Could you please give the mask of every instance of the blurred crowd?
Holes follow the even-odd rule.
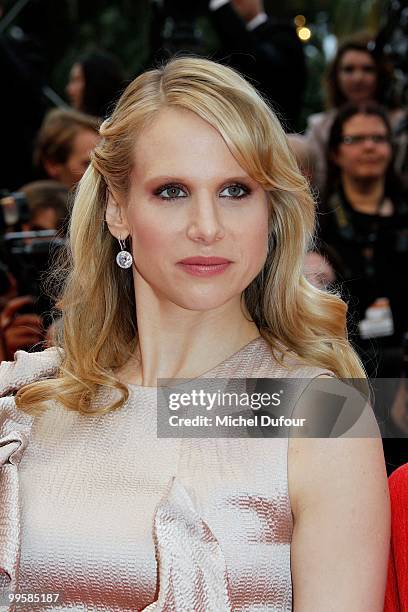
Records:
[[[265,13],[262,0],[209,0],[204,6],[221,43],[213,58],[239,69],[258,89],[276,111],[288,134],[288,141],[302,173],[307,177],[316,199],[317,219],[316,236],[303,265],[306,278],[320,289],[339,292],[348,305],[349,335],[370,376],[400,378],[406,375],[408,332],[408,229],[407,110],[393,88],[394,64],[383,52],[377,35],[358,34],[338,43],[337,52],[321,81],[326,93],[326,110],[308,117],[306,129],[297,134],[307,76],[304,47],[292,23],[275,19]],[[66,101],[52,107],[44,102],[43,89],[27,49],[4,36],[0,40],[0,60],[9,86],[1,102],[6,140],[6,156],[0,172],[0,358],[11,360],[17,349],[39,349],[52,345],[54,301],[42,282],[65,240],[74,189],[87,167],[91,153],[98,141],[98,125],[110,112],[127,83],[119,59],[102,50],[90,52],[74,61],[66,85]],[[186,35],[182,41],[176,30],[170,36],[166,11],[173,11],[173,29],[178,25],[178,11],[187,12],[185,3],[154,2],[148,68],[185,49]],[[395,417],[396,429],[408,431],[405,414]],[[199,53],[192,40],[187,51]]]

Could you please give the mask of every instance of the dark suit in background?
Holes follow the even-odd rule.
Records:
[[[222,47],[217,54],[217,58],[243,72],[272,105],[282,120],[287,131],[294,131],[302,108],[302,99],[306,81],[306,68],[302,44],[290,22],[274,20],[270,18],[249,32],[245,24],[234,10],[229,2],[214,11],[210,11],[211,21],[222,43]]]
[[[183,41],[179,36],[172,39],[162,37],[166,21],[166,16],[159,5],[153,3],[150,36],[151,55],[146,67],[154,67],[166,60],[176,53],[180,55],[184,51],[199,55],[203,55],[239,70],[267,98],[282,121],[287,131],[295,131],[302,106],[302,98],[306,80],[306,69],[302,44],[290,22],[277,21],[267,17],[265,22],[250,30],[229,2],[214,10],[208,10],[204,2],[202,9],[207,16],[220,42],[220,47],[216,53],[208,53],[203,40],[191,41],[187,35]],[[192,33],[195,28],[191,25],[196,17],[188,15],[182,16],[177,15],[174,21],[180,25],[178,32],[188,31],[190,24]]]

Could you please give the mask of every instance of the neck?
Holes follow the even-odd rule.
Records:
[[[369,214],[375,214],[378,210],[380,204],[384,197],[385,183],[383,178],[367,179],[358,179],[343,174],[342,177],[343,190],[347,199],[350,203],[354,210]]]
[[[194,311],[183,308],[171,302],[159,299],[148,284],[135,273],[135,283],[138,336],[139,341],[137,351],[130,361],[117,373],[119,378],[125,382],[146,386],[156,386],[159,378],[195,378],[210,370],[259,336],[259,331],[241,305],[240,296],[215,309],[203,311]]]

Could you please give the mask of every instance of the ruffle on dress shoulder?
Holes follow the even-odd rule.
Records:
[[[13,396],[0,399],[0,587],[14,589],[16,585],[19,552],[20,548],[20,515],[18,465],[28,443],[33,417],[21,412],[16,409]]]
[[[17,350],[14,356],[14,361],[4,361],[0,363],[0,397],[13,393],[23,386],[40,379],[53,377],[57,373],[63,357],[63,349],[56,347],[51,347],[41,352],[29,353],[22,350]]]
[[[232,612],[229,583],[225,559],[218,541],[208,526],[199,515],[187,491],[178,479],[174,478],[170,491],[157,507],[154,520],[154,534],[157,560],[159,568],[159,591],[157,600],[145,608],[143,612],[162,612],[172,610],[203,612],[210,610],[217,610],[217,612]]]
[[[20,547],[20,510],[18,466],[24,451],[27,446],[34,417],[20,411],[16,407],[13,393],[26,384],[45,378],[51,377],[57,373],[61,360],[61,349],[51,348],[43,352],[29,353],[22,351],[15,352],[15,362],[1,362],[0,367],[0,588],[14,589],[16,585]]]

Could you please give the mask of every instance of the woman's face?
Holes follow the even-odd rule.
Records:
[[[72,107],[77,110],[81,110],[83,105],[83,98],[85,86],[85,77],[84,72],[82,67],[80,63],[75,63],[71,69],[68,83],[66,87],[66,92],[69,99]]]
[[[342,141],[333,157],[335,162],[340,168],[342,172],[356,179],[375,179],[384,176],[391,160],[392,154],[388,131],[381,117],[373,115],[356,114],[343,124]]]
[[[136,271],[136,281],[147,283],[160,301],[168,301],[190,310],[206,310],[216,308],[235,298],[239,303],[241,294],[262,269],[267,255],[268,223],[268,204],[266,194],[262,187],[252,179],[233,157],[219,132],[192,112],[170,108],[161,111],[152,124],[145,128],[138,137],[135,149],[135,161],[131,176],[131,187],[125,215],[128,229],[132,237],[132,250]]]
[[[357,103],[375,99],[377,86],[377,77],[376,66],[374,61],[370,54],[363,51],[353,50],[345,52],[342,56],[339,63],[337,75],[338,85],[344,97],[348,102]]]

